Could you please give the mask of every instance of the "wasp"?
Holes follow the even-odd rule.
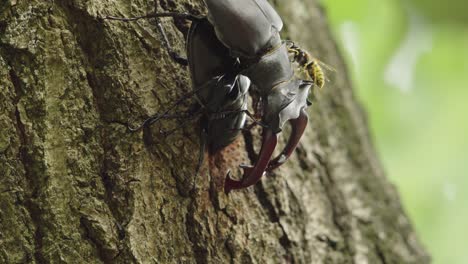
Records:
[[[328,80],[324,72],[323,67],[331,71],[336,71],[332,67],[327,65],[319,60],[315,58],[306,51],[301,48],[291,41],[286,41],[286,43],[290,45],[288,47],[288,51],[292,56],[292,62],[297,62],[301,70],[306,73],[306,74],[313,82],[317,87],[321,88],[325,85],[325,81]]]

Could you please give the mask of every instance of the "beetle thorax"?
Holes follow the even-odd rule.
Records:
[[[254,85],[258,89],[260,94],[264,95],[268,94],[273,87],[281,83],[289,81],[294,75],[294,70],[288,56],[288,51],[285,44],[281,44],[264,54],[244,71],[243,74],[249,77]]]

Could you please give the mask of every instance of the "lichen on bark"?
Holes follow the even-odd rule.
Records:
[[[430,259],[420,244],[400,204],[396,190],[386,179],[371,144],[363,111],[355,101],[345,66],[330,35],[323,12],[315,1],[295,0],[272,1],[286,23],[283,37],[293,39],[336,68],[337,72],[309,110],[311,122],[296,153],[286,165],[254,187],[225,196],[218,183],[225,176],[210,168],[208,157],[199,176],[195,178],[198,143],[196,122],[165,139],[157,133],[160,127],[171,128],[178,124],[169,119],[144,132],[130,133],[127,127],[162,109],[191,89],[187,70],[174,63],[164,50],[153,22],[118,23],[102,20],[105,15],[135,16],[152,12],[155,6],[153,1],[116,1],[79,0],[65,1],[8,1],[0,2],[0,205],[0,263],[289,263],[427,263]],[[202,0],[162,0],[155,3],[159,10],[186,11],[201,14],[206,13]],[[179,51],[184,51],[183,35],[169,19],[163,19],[171,40]],[[234,148],[248,158],[242,136]],[[196,181],[196,191],[192,191],[192,182]],[[220,161],[211,161],[213,168]]]

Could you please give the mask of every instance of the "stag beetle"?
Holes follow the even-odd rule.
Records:
[[[207,111],[204,117],[209,122],[204,126],[211,151],[215,151],[228,145],[233,141],[245,124],[246,115],[251,116],[247,110],[248,89],[259,93],[262,104],[261,121],[253,121],[263,126],[261,149],[254,166],[240,165],[244,172],[242,180],[238,181],[231,179],[228,173],[225,182],[225,192],[248,187],[257,183],[266,171],[272,171],[284,163],[295,149],[308,123],[308,118],[305,108],[311,104],[307,99],[309,91],[315,82],[299,79],[295,74],[293,65],[289,55],[291,50],[288,46],[289,41],[282,41],[280,34],[283,24],[279,15],[266,0],[204,0],[208,10],[207,17],[200,17],[190,14],[169,12],[165,13],[156,13],[134,18],[126,18],[106,17],[110,19],[131,21],[143,18],[152,18],[169,17],[186,19],[193,22],[187,40],[187,56],[196,98]],[[292,130],[290,137],[283,151],[276,157],[272,158],[278,140],[278,136],[287,120],[291,124]],[[167,43],[169,53],[178,63],[185,64],[184,59],[177,55]],[[151,123],[162,115],[158,115],[149,119],[144,124]],[[160,31],[165,36],[159,22]],[[164,37],[166,44],[168,37]]]

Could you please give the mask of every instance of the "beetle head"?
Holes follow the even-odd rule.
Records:
[[[311,82],[293,78],[295,79],[282,83],[272,88],[266,96],[263,122],[275,133],[280,133],[282,130],[284,125],[287,121],[297,119],[300,115],[302,110],[308,106],[307,98],[312,84]]]
[[[225,191],[228,192],[233,189],[238,189],[250,186],[258,182],[266,171],[270,171],[278,167],[286,161],[295,149],[306,127],[308,119],[305,109],[308,105],[307,99],[312,83],[310,82],[293,78],[292,80],[280,84],[272,88],[268,94],[264,96],[264,113],[262,121],[266,126],[263,130],[262,137],[262,146],[257,160],[254,166],[241,166],[244,170],[243,180],[237,181],[231,179],[227,177],[225,185]],[[284,149],[278,157],[271,159],[278,140],[278,135],[282,130],[284,125],[288,120],[292,127],[291,135]]]
[[[246,76],[240,75],[233,76],[225,75],[217,76],[204,85],[208,88],[202,89],[197,93],[197,98],[199,102],[207,111],[205,122],[203,126],[208,134],[208,145],[210,153],[214,153],[233,142],[236,137],[245,123],[246,117],[245,111],[247,110],[248,98],[248,92],[251,82]]]
[[[248,78],[242,75],[231,76],[227,75],[219,75],[221,76],[216,76],[199,88],[196,97],[199,103],[209,111],[214,113],[223,112],[231,110],[238,110],[244,103],[251,82]]]

